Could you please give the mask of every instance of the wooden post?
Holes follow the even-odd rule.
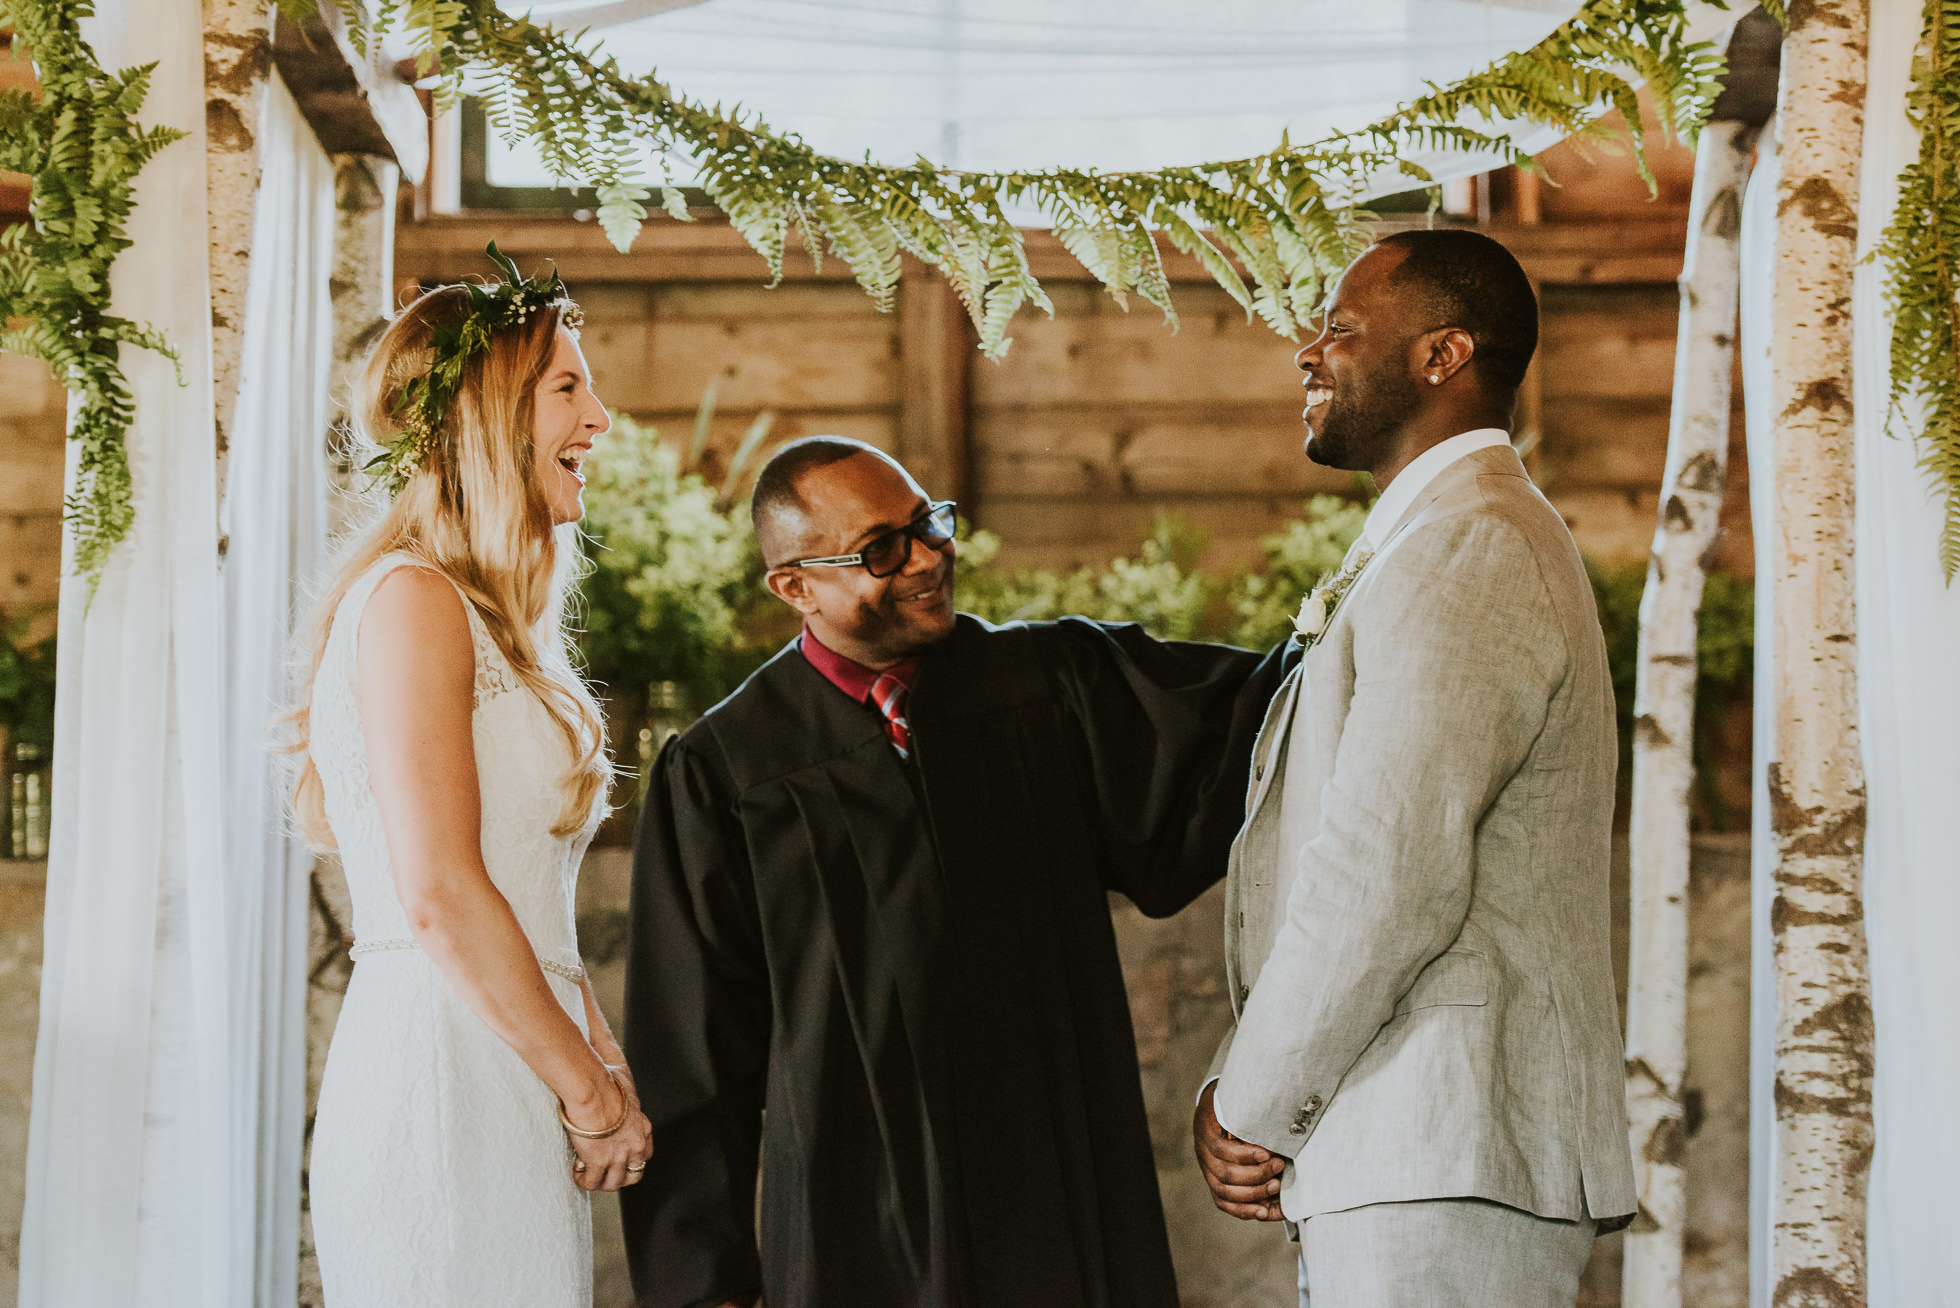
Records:
[[[900,361],[899,446],[896,454],[933,497],[960,500],[963,517],[971,518],[974,487],[970,448],[968,375],[977,346],[969,321],[953,289],[937,271],[907,257],[899,288],[898,323]]]
[[[1774,639],[1776,754],[1766,771],[1776,860],[1771,922],[1775,1022],[1769,1302],[1781,1308],[1849,1308],[1866,1304],[1866,1189],[1873,1144],[1871,1084],[1873,1040],[1862,888],[1866,801],[1857,719],[1851,311],[1868,27],[1868,0],[1797,0],[1788,11],[1778,112],[1781,164],[1772,283],[1771,410],[1775,417]]]
[[[1707,556],[1715,542],[1724,489],[1740,273],[1740,207],[1760,124],[1714,120],[1702,130],[1698,145],[1683,273],[1666,472],[1640,617],[1631,806],[1632,931],[1627,1005],[1627,1097],[1640,1208],[1625,1245],[1622,1301],[1625,1308],[1680,1308],[1686,1202],[1684,1163],[1690,824],[1698,623]]]

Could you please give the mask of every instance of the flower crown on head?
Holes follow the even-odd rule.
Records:
[[[428,372],[408,383],[393,407],[401,435],[366,464],[363,471],[385,483],[390,497],[396,496],[420,466],[425,453],[434,446],[468,360],[488,350],[495,332],[523,325],[533,312],[558,306],[562,325],[576,332],[584,319],[554,267],[549,277],[523,279],[513,260],[503,254],[493,239],[485,251],[502,275],[502,282],[489,286],[465,282],[471,309],[463,319],[434,328],[430,343],[433,356]]]

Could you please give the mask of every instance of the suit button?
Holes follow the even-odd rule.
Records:
[[[1319,1109],[1323,1102],[1320,1096],[1314,1095],[1310,1095],[1307,1099],[1305,1105],[1305,1111],[1310,1114]]]
[[[1239,989],[1238,996],[1240,1004],[1243,1005],[1249,997],[1249,987],[1242,985]]]
[[[1289,1133],[1296,1136],[1304,1135],[1307,1130],[1307,1124],[1303,1121],[1297,1120],[1288,1127]]]

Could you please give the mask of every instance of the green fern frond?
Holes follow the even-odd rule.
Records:
[[[1290,338],[1317,313],[1329,280],[1367,240],[1356,197],[1385,177],[1432,182],[1410,157],[1425,151],[1473,151],[1531,169],[1509,134],[1519,125],[1546,125],[1599,147],[1622,141],[1652,188],[1638,84],[1650,88],[1655,129],[1691,140],[1708,114],[1725,62],[1709,45],[1689,41],[1685,0],[1590,0],[1544,41],[1445,88],[1434,86],[1377,123],[1301,146],[1285,138],[1269,154],[1134,174],[1065,169],[989,174],[943,170],[924,160],[894,168],[830,158],[738,109],[696,104],[650,76],[626,76],[592,36],[568,36],[503,12],[493,0],[378,0],[371,16],[352,0],[337,0],[360,43],[381,29],[406,31],[420,71],[437,78],[438,101],[453,102],[471,76],[500,135],[528,141],[557,177],[595,187],[609,240],[626,249],[645,218],[650,185],[634,176],[637,142],[690,157],[703,187],[780,281],[790,225],[799,226],[812,259],[837,254],[882,308],[891,305],[902,252],[941,269],[974,322],[988,356],[1006,350],[1008,324],[1023,307],[1052,311],[1004,205],[1032,206],[1050,215],[1062,244],[1120,299],[1134,292],[1176,319],[1155,235],[1197,260],[1241,306]],[[128,180],[172,135],[136,131],[132,117],[148,85],[146,69],[112,77],[96,68],[72,28],[88,0],[0,0],[44,65],[49,93],[36,105],[0,96],[0,161],[24,161],[35,180],[34,247],[0,242],[0,306],[27,306],[40,328],[16,333],[85,396],[75,428],[86,444],[90,509],[75,516],[99,540],[124,520],[114,495],[127,395],[101,343],[161,344],[106,319],[108,267],[127,242]],[[1926,465],[1949,486],[1946,564],[1960,568],[1960,402],[1954,395],[1953,251],[1960,243],[1953,137],[1960,134],[1953,45],[1960,0],[1928,0],[1929,55],[1915,70],[1915,111],[1923,154],[1884,248],[1900,320],[1893,344],[1894,403],[1916,396],[1926,414]],[[677,190],[662,184],[659,204],[676,219],[688,217]],[[315,0],[277,0],[295,18],[312,12]],[[1606,116],[1617,109],[1626,123],[1616,134]]]
[[[100,67],[80,33],[80,20],[93,12],[89,0],[4,0],[0,15],[35,59],[42,87],[38,99],[17,92],[0,97],[0,166],[31,176],[30,220],[0,235],[0,317],[25,321],[0,337],[0,349],[40,358],[77,399],[68,437],[77,449],[76,476],[64,506],[76,570],[93,585],[134,521],[133,485],[124,441],[135,407],[119,362],[123,344],[178,358],[161,332],[108,313],[110,270],[117,255],[132,244],[127,234],[136,176],[152,157],[184,135],[170,128],[143,129],[136,119],[149,90],[154,64],[112,73]]]
[[[1960,1],[1927,0],[1921,41],[1913,62],[1907,97],[1907,114],[1921,134],[1917,159],[1899,174],[1897,208],[1871,256],[1885,264],[1884,292],[1894,320],[1889,355],[1890,384],[1888,426],[1894,433],[1910,430],[1909,411],[1916,407],[1922,419],[1917,433],[1922,463],[1945,500],[1939,548],[1942,568],[1949,585],[1960,568]]]
[[[1662,126],[1692,130],[1713,96],[1709,57],[1686,41],[1683,0],[1591,0],[1547,41],[1448,88],[1436,88],[1371,128],[1303,146],[1285,142],[1270,155],[1145,173],[1100,174],[1064,169],[1008,174],[962,174],[919,163],[890,168],[829,158],[740,111],[690,102],[654,77],[626,77],[591,38],[570,37],[503,13],[492,0],[382,0],[374,22],[407,30],[422,66],[458,94],[467,70],[492,87],[499,127],[524,134],[559,176],[623,198],[634,185],[626,152],[612,147],[633,137],[692,157],[704,187],[779,280],[789,224],[803,225],[813,258],[836,253],[880,303],[888,303],[898,252],[909,252],[946,272],[990,354],[1005,346],[1006,318],[1022,305],[1045,303],[1001,204],[1031,204],[1053,215],[1063,244],[1120,299],[1134,292],[1176,318],[1153,232],[1196,257],[1226,291],[1279,332],[1292,337],[1315,310],[1330,275],[1351,257],[1361,236],[1351,199],[1361,178],[1393,173],[1412,149],[1478,149],[1519,161],[1504,132],[1513,122],[1546,123],[1571,132],[1600,132],[1599,116],[1629,103],[1633,78],[1647,78],[1665,90]],[[637,195],[606,210],[608,235],[623,249],[639,222]]]

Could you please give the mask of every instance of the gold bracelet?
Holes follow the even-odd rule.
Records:
[[[622,1108],[618,1119],[605,1129],[597,1131],[584,1130],[575,1126],[567,1116],[562,1099],[558,1100],[558,1119],[565,1130],[572,1135],[582,1138],[595,1140],[608,1138],[615,1134],[624,1126],[630,1111],[630,1102],[616,1072],[611,1066],[602,1064],[615,1087],[620,1093]]]

